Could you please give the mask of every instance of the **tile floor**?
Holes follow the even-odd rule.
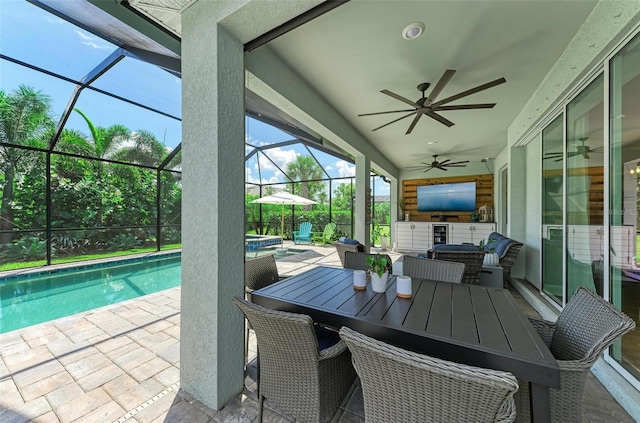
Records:
[[[258,408],[253,380],[246,378],[246,391],[219,411],[211,410],[179,389],[180,288],[174,288],[132,300],[0,335],[0,423],[37,422],[168,422],[253,422],[257,420]],[[628,422],[633,421],[594,377],[589,376],[585,393],[583,422],[595,423]],[[310,247],[308,252],[277,263],[281,274],[296,274],[318,264],[340,265],[335,249],[328,247]],[[361,389],[356,383],[334,418],[334,422],[364,422]],[[292,420],[274,409],[266,401],[265,422],[288,422]],[[535,313],[515,291],[515,296],[530,315]],[[256,354],[253,339],[250,354]]]

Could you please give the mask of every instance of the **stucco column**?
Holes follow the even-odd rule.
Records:
[[[366,219],[370,211],[366,209],[367,199],[369,195],[370,181],[370,160],[365,156],[359,155],[355,157],[356,170],[355,209],[355,238],[367,247],[367,252],[370,246],[370,226]]]
[[[242,313],[230,302],[233,296],[242,296],[244,280],[244,81],[243,44],[217,23],[219,4],[199,1],[186,10],[182,17],[182,134],[183,194],[181,320],[180,379],[181,389],[213,409],[219,409],[241,392],[243,386],[244,334]]]

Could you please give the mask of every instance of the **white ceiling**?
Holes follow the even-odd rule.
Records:
[[[597,2],[593,0],[551,1],[542,0],[476,1],[365,1],[353,0],[270,42],[267,46],[305,80],[383,154],[399,168],[413,166],[435,154],[441,154],[440,159],[475,160],[494,157],[507,145],[507,130],[585,20]],[[404,135],[412,120],[410,117],[376,131],[371,130],[407,113],[357,117],[363,113],[407,109],[407,105],[379,92],[386,89],[414,101],[421,97],[416,85],[428,81],[433,88],[447,68],[458,71],[436,99],[442,99],[501,77],[507,78],[505,83],[448,104],[498,103],[493,109],[443,111],[442,115],[456,124],[450,128],[424,115],[410,135]],[[192,0],[141,0],[130,3],[142,12],[159,21],[176,33],[180,34],[179,19],[174,19]],[[410,41],[403,39],[401,33],[404,27],[415,21],[423,22],[427,28],[420,38]],[[171,9],[163,13],[162,7]]]

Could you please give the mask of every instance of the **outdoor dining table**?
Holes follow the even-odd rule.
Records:
[[[320,266],[253,292],[251,298],[254,303],[272,309],[310,315],[315,322],[337,328],[345,326],[382,341],[423,354],[473,366],[510,372],[520,380],[528,382],[530,387],[532,422],[550,422],[549,388],[560,388],[560,372],[556,361],[508,290],[412,278],[412,298],[405,299],[396,296],[396,276],[390,276],[385,293],[374,293],[369,284],[366,290],[354,290],[353,285],[353,270]]]

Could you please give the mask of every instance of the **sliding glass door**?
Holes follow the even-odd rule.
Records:
[[[609,299],[613,304],[635,320],[637,325],[640,325],[638,313],[640,306],[640,271],[637,247],[638,241],[638,227],[640,194],[640,35],[638,35],[611,60],[609,72],[610,104],[609,108],[611,145],[610,150],[610,210],[609,223],[610,227],[609,270],[610,283],[608,287]],[[636,330],[623,337],[621,342],[616,342],[610,351],[610,356],[636,378],[640,378],[640,331]]]
[[[603,225],[604,207],[604,74],[599,75],[566,106],[566,210],[566,294],[567,302],[578,287],[584,286],[602,295],[602,263],[604,243],[604,229]]]
[[[542,291],[559,304],[562,304],[563,292],[563,239],[564,235],[563,226],[564,205],[563,200],[563,189],[564,185],[563,170],[564,157],[563,146],[563,115],[560,115],[542,131],[542,151],[543,155],[542,166],[542,239],[541,245],[542,253]]]

